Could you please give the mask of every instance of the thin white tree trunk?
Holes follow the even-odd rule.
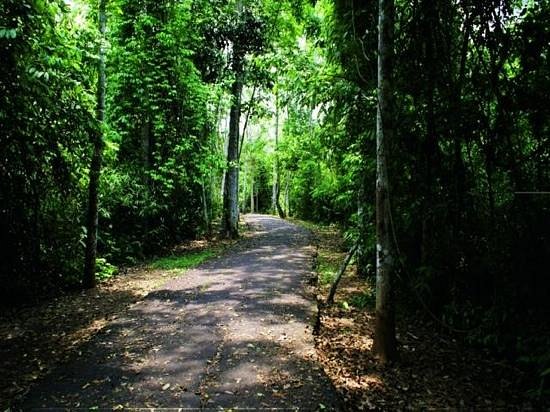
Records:
[[[290,216],[290,174],[287,174],[286,176],[285,191],[285,195],[284,199],[285,209],[287,216]]]
[[[202,197],[203,209],[203,216],[204,220],[205,228],[208,234],[210,234],[210,217],[209,219],[210,214],[208,206],[206,189],[204,181],[204,176],[201,180]]]
[[[255,212],[254,197],[254,183],[255,185],[254,178],[254,170],[253,165],[251,165],[250,178],[251,176],[250,195],[250,212],[253,213]]]
[[[274,212],[275,210],[282,219],[286,217],[285,213],[280,204],[280,179],[279,166],[278,151],[279,129],[279,102],[278,93],[276,90],[275,95],[275,104],[276,108],[275,119],[275,149],[274,172],[274,178],[272,200]]]

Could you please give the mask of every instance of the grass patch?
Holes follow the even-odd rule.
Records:
[[[319,254],[318,259],[318,265],[317,270],[319,278],[319,283],[322,285],[328,285],[332,283],[336,275],[338,269],[337,265],[329,260],[324,259],[323,255]]]
[[[294,223],[302,226],[311,231],[316,239],[317,247],[317,264],[316,269],[318,276],[319,285],[324,289],[328,289],[334,280],[342,262],[346,255],[347,248],[340,231],[336,225],[323,225],[297,219],[289,219]]]
[[[216,255],[216,253],[212,250],[203,250],[201,251],[195,251],[180,255],[173,255],[159,258],[149,263],[148,267],[152,269],[165,270],[186,270],[197,266],[206,260]]]

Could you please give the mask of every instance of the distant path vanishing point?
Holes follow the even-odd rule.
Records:
[[[337,394],[316,360],[312,330],[316,307],[310,285],[312,260],[309,234],[306,230],[276,217],[261,215],[246,215],[245,220],[252,228],[252,236],[240,242],[221,256],[185,273],[152,293],[110,323],[79,350],[79,355],[69,362],[60,366],[31,389],[21,407],[26,410],[36,408],[187,408],[208,409],[231,408],[276,408],[308,410],[340,410]]]

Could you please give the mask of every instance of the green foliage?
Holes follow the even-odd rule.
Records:
[[[192,60],[194,52],[190,47],[200,47],[190,43],[195,34],[190,28],[191,11],[187,2],[175,5],[168,1],[148,3],[147,7],[136,7],[134,2],[121,1],[117,5],[119,12],[111,21],[112,28],[108,98],[108,121],[112,130],[109,139],[113,149],[102,182],[102,226],[109,229],[103,235],[100,247],[117,261],[156,252],[182,239],[195,236],[206,229],[203,219],[202,186],[216,166],[216,158],[211,151],[214,144],[212,119],[207,104],[213,93],[202,80]]]
[[[549,196],[514,192],[548,190],[548,135],[550,114],[548,94],[541,93],[550,78],[548,59],[550,4],[546,0],[524,3],[512,1],[499,2],[485,8],[460,2],[396,2],[398,35],[395,66],[396,132],[388,152],[393,232],[400,260],[405,266],[407,284],[399,280],[400,288],[412,287],[432,311],[455,329],[469,330],[468,339],[503,356],[518,358],[531,344],[519,351],[514,343],[517,335],[549,334],[542,326],[549,314],[547,273]],[[278,156],[290,179],[291,209],[296,216],[317,221],[342,223],[350,239],[361,239],[362,269],[374,264],[374,219],[375,155],[377,7],[376,2],[317,1],[309,21],[315,38],[302,39],[300,57],[290,58],[279,78],[278,90],[285,95],[287,114]],[[536,370],[544,372],[546,365],[537,355]]]
[[[343,300],[345,301],[338,302],[338,305],[343,309],[346,311],[350,311],[351,309],[350,305],[347,301]]]
[[[86,194],[88,143],[88,135],[94,131],[91,71],[82,68],[89,62],[90,34],[86,27],[74,27],[71,22],[73,16],[62,1],[5,1],[0,12],[0,61],[0,113],[2,158],[0,165],[0,264],[1,281],[7,298],[18,296],[12,292],[31,293],[48,286],[62,284],[74,276],[81,263],[82,249],[79,243],[82,207]]]
[[[317,268],[319,283],[322,285],[326,285],[331,284],[334,280],[336,276],[338,269],[338,265],[327,261],[323,261],[319,263]]]
[[[151,262],[148,266],[153,269],[166,270],[185,270],[197,266],[209,258],[216,256],[213,250],[205,250],[204,251],[192,252],[187,254],[162,257]]]
[[[369,288],[361,293],[353,295],[350,299],[349,304],[357,309],[362,310],[366,308],[370,309],[374,309],[375,305],[376,299],[374,288]]]
[[[110,263],[104,258],[97,258],[96,261],[96,276],[99,282],[100,281],[106,280],[118,274],[118,268]]]

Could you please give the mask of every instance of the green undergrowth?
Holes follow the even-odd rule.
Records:
[[[375,298],[376,300],[375,292],[373,288],[366,288],[363,292],[356,294],[352,295],[349,300],[349,305],[361,310],[364,309],[373,309],[375,306]]]
[[[196,251],[180,255],[172,255],[159,258],[151,262],[147,265],[149,269],[167,270],[172,271],[189,269],[198,266],[206,260],[216,255],[216,251],[211,249]]]
[[[338,265],[334,262],[327,260],[323,257],[318,256],[317,268],[318,279],[321,286],[330,285],[334,280],[336,276],[338,269]]]
[[[316,271],[317,271],[319,284],[322,286],[330,285],[334,280],[342,261],[345,257],[345,248],[343,248],[344,241],[340,230],[334,225],[324,225],[297,219],[289,219],[294,223],[303,227],[312,232],[316,240],[317,246]]]
[[[312,232],[316,238],[317,248],[316,270],[318,277],[318,281],[323,294],[328,293],[328,289],[335,279],[339,269],[346,255],[346,245],[343,234],[341,229],[334,225],[324,225],[295,219],[291,219],[291,221],[306,228]],[[352,279],[351,289],[345,293],[345,300],[338,301],[338,305],[345,310],[350,310],[353,308],[360,310],[370,310],[374,308],[375,304],[375,290],[373,285],[367,280]],[[348,269],[355,264],[353,258]]]
[[[118,274],[119,272],[118,268],[110,263],[104,258],[96,258],[96,277],[99,281],[103,281],[108,279]]]
[[[217,240],[213,242],[210,242],[203,248],[196,250],[187,251],[156,258],[151,260],[146,264],[146,268],[153,270],[176,271],[181,271],[193,268],[214,257],[218,256],[230,247],[238,242],[238,240]],[[245,225],[241,225],[240,228],[241,234],[240,239],[245,238],[249,232],[249,228]]]

